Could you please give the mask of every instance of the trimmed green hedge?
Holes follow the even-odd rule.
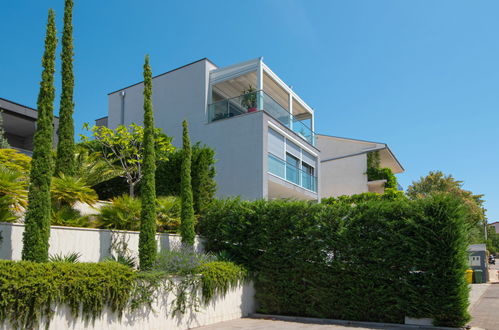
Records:
[[[466,232],[461,205],[454,199],[441,195],[415,201],[399,198],[391,200],[377,200],[336,202],[331,205],[295,201],[249,202],[237,200],[226,200],[215,203],[200,224],[201,232],[207,239],[206,248],[214,252],[224,251],[255,274],[256,297],[262,313],[367,321],[403,323],[404,316],[419,317],[432,317],[437,325],[462,326],[468,321],[468,289],[463,275],[467,267],[466,248]]]

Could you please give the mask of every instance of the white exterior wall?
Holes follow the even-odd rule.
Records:
[[[60,254],[65,255],[69,253],[76,252],[81,253],[80,262],[98,262],[111,255],[110,251],[112,242],[118,240],[124,240],[128,245],[129,253],[138,259],[138,252],[139,232],[98,229],[55,226],[51,226],[51,231],[49,243],[49,254]],[[20,224],[0,223],[0,230],[3,240],[0,246],[0,259],[15,260],[21,260],[22,248],[22,237],[24,230],[24,224]],[[157,234],[158,251],[165,249],[169,249],[180,245],[181,241],[181,236],[174,234]],[[202,251],[203,247],[202,240],[197,236],[195,246],[198,251]]]
[[[320,167],[321,174],[320,181],[321,192],[320,193],[321,198],[334,197],[342,195],[350,195],[368,192],[367,179],[366,170],[367,172],[367,154],[363,152],[377,147],[380,144],[363,141],[344,139],[322,135],[318,135],[317,146],[320,151],[321,160]],[[340,157],[348,156],[348,157],[337,159],[333,159]]]
[[[368,192],[367,179],[366,170],[367,172],[367,158],[366,154],[363,154],[355,156],[322,163],[321,164],[321,198],[334,197],[342,195],[350,195]]]

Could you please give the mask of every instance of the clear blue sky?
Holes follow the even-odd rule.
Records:
[[[402,1],[398,0],[306,0],[226,1],[102,0],[75,0],[74,17],[76,104],[75,120],[77,128],[107,114],[107,93],[141,80],[144,54],[150,53],[153,73],[158,74],[207,56],[221,67],[263,55],[267,64],[316,111],[316,131],[326,134],[377,141],[387,143],[406,169],[398,178],[404,188],[431,170],[441,170],[465,182],[464,188],[484,194],[490,222],[499,220],[499,34],[499,1],[439,0]],[[62,30],[63,0],[18,0],[1,2],[2,24],[0,60],[0,96],[32,107],[36,106],[47,11],[50,6],[56,10],[58,30]]]

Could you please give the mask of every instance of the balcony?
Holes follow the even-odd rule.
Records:
[[[290,113],[268,94],[261,90],[248,93],[235,97],[226,99],[213,103],[208,106],[208,122],[211,122],[257,111],[264,111],[285,126],[290,129],[307,142],[315,146],[315,134],[309,127]]]
[[[315,193],[317,192],[317,177],[311,174],[306,172],[299,168],[271,154],[268,154],[268,172],[289,182]]]

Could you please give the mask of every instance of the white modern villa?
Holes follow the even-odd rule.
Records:
[[[188,122],[191,141],[198,141],[213,148],[216,153],[216,177],[219,197],[238,196],[247,200],[285,198],[308,200],[319,200],[324,197],[373,191],[383,191],[383,182],[368,182],[366,173],[368,151],[380,150],[381,164],[398,174],[404,170],[386,144],[319,135],[314,132],[315,112],[259,58],[226,67],[219,67],[205,58],[157,76],[153,77],[153,103],[156,126],[172,138],[177,147],[181,146],[182,122],[185,118]],[[111,92],[108,96],[108,116],[96,120],[96,124],[115,128],[120,125],[141,124],[143,117],[143,82]]]

